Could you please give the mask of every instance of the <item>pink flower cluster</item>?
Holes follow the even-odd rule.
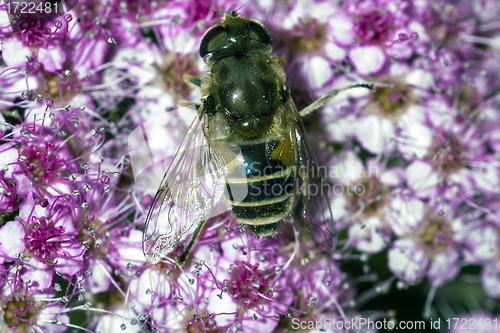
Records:
[[[62,332],[75,327],[87,332],[282,332],[293,329],[295,321],[313,321],[328,318],[341,321],[359,317],[397,321],[389,308],[368,311],[362,307],[394,286],[401,289],[429,286],[424,315],[448,317],[451,301],[441,289],[469,277],[490,300],[500,297],[500,5],[497,0],[469,1],[394,0],[336,1],[305,0],[244,2],[235,0],[151,1],[82,0],[52,21],[13,33],[4,3],[0,9],[0,332]],[[331,189],[330,202],[339,239],[330,252],[318,251],[292,224],[276,237],[261,240],[239,229],[228,212],[209,220],[184,268],[169,259],[151,265],[142,254],[142,235],[145,219],[165,167],[137,171],[130,162],[135,148],[129,146],[134,129],[147,127],[150,151],[163,157],[173,156],[196,112],[181,107],[187,100],[199,104],[202,92],[183,82],[183,74],[202,77],[206,68],[197,51],[204,31],[220,22],[222,11],[234,11],[263,23],[272,33],[275,53],[281,58],[293,98],[299,109],[328,91],[364,81],[375,85],[375,93],[358,87],[341,93],[317,112],[304,118],[308,135]],[[483,308],[468,308],[469,315],[459,313],[454,317],[496,319],[495,313],[478,301]],[[391,276],[380,277],[373,260],[382,257]],[[436,295],[437,314],[431,306]]]

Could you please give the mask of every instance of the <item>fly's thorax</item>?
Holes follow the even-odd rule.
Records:
[[[242,120],[235,120],[229,119],[230,128],[232,135],[244,138],[253,139],[267,134],[271,131],[274,119],[273,115],[264,115],[266,116],[252,117],[247,117]]]
[[[223,113],[232,129],[242,135],[255,136],[266,132],[272,122],[273,114],[283,102],[283,95],[284,77],[276,64],[274,56],[264,55],[239,55],[222,59],[211,66],[211,72],[209,77],[208,92],[214,99],[216,111]]]

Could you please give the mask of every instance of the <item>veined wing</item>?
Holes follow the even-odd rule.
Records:
[[[332,247],[334,240],[334,225],[333,216],[330,205],[329,195],[330,187],[324,178],[325,174],[319,166],[313,152],[305,131],[304,125],[292,99],[289,97],[285,104],[285,110],[282,121],[284,128],[285,137],[278,147],[279,151],[279,159],[286,161],[286,164],[293,166],[295,170],[295,198],[293,210],[294,219],[298,221],[303,231],[307,234],[318,244],[323,247]]]
[[[200,109],[202,116],[195,119],[191,125],[161,183],[147,216],[143,238],[143,251],[147,260],[153,263],[158,262],[170,253],[191,234],[209,217],[212,209],[222,199],[225,189],[228,159],[227,151],[207,139],[209,131],[207,117]]]

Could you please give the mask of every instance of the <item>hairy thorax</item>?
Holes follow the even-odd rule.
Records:
[[[284,75],[277,64],[273,56],[267,55],[236,55],[222,59],[212,65],[209,80],[210,94],[214,99],[217,106],[216,112],[223,115],[232,131],[246,137],[254,137],[268,132],[273,122],[273,118],[276,111],[283,103]]]

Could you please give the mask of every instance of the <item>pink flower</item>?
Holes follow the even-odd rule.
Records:
[[[58,205],[53,208],[49,209],[38,208],[28,213],[28,209],[21,208],[20,218],[26,223],[26,229],[24,239],[29,256],[41,262],[53,267],[56,271],[72,276],[82,269],[83,263],[83,252],[81,243],[76,240],[77,232],[74,226],[68,206]],[[28,199],[23,203],[23,207],[29,204],[33,205],[34,201]]]
[[[346,4],[343,9],[332,16],[330,22],[330,29],[334,39],[339,45],[350,49],[348,53],[349,59],[360,75],[367,75],[377,73],[383,69],[389,57],[402,60],[410,57],[414,50],[412,42],[418,38],[418,34],[410,28],[411,22],[405,11],[407,4],[394,1],[368,1],[360,5]]]

